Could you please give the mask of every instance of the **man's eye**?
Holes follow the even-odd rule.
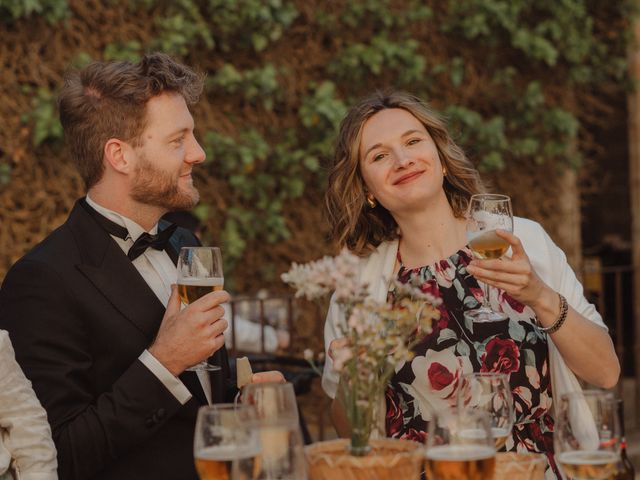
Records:
[[[183,143],[184,141],[184,137],[180,137],[175,139],[171,142],[177,145],[179,145]]]

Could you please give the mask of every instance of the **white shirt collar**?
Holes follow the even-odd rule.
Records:
[[[144,228],[142,227],[134,221],[125,216],[98,204],[87,194],[86,197],[87,204],[99,213],[115,223],[126,228],[129,234],[127,239],[136,240],[141,234],[145,232]],[[157,222],[149,231],[150,234],[156,234],[158,227]]]

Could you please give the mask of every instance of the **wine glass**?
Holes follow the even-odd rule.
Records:
[[[598,390],[586,390],[582,392],[572,392],[562,395],[556,410],[557,416],[554,428],[554,447],[556,459],[565,474],[573,480],[604,480],[609,478],[615,473],[620,453],[620,437],[621,429],[615,396],[610,392]]]
[[[223,268],[220,247],[182,247],[178,257],[177,270],[177,284],[181,300],[184,305],[188,305],[210,292],[223,290],[224,281]],[[209,364],[206,360],[186,369],[192,371],[209,371],[220,370],[219,366]]]
[[[476,409],[487,412],[490,419],[491,432],[495,442],[495,449],[499,450],[504,446],[513,427],[515,418],[514,403],[508,376],[504,373],[488,372],[476,372],[464,375],[461,386],[458,390],[458,409]]]
[[[429,480],[452,480],[456,479],[479,480],[492,480],[494,475],[496,450],[491,432],[490,420],[486,412],[478,410],[464,409],[446,409],[435,413],[429,422],[426,446],[426,458],[425,471]]]
[[[472,196],[469,203],[466,229],[469,246],[475,256],[481,259],[498,259],[507,251],[510,246],[508,242],[496,234],[496,229],[513,232],[513,216],[510,198],[506,195],[490,194],[478,194]],[[465,315],[478,322],[483,322],[504,320],[508,318],[504,313],[497,312],[492,309],[489,302],[490,286],[482,282],[483,296],[483,302],[480,308],[466,312]]]
[[[304,457],[302,436],[300,428],[298,408],[292,383],[268,383],[253,383],[244,387],[241,395],[242,403],[253,406],[257,414],[257,425],[263,447],[262,452],[262,464],[256,480],[302,480],[306,478],[306,465]]]
[[[196,469],[201,480],[247,480],[256,478],[256,472],[260,467],[260,455],[261,449],[259,432],[253,427],[257,412],[249,405],[219,404],[210,406],[204,406],[199,409],[194,437],[194,456]]]

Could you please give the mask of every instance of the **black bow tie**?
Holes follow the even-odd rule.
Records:
[[[153,248],[157,250],[164,250],[168,244],[171,237],[177,228],[177,224],[170,224],[168,227],[154,235],[145,232],[138,237],[127,253],[128,258],[133,261],[145,252],[147,248]],[[90,206],[83,198],[80,203],[85,209],[107,233],[122,239],[126,239],[129,235],[128,230],[124,227],[110,220],[102,215]]]
[[[142,233],[135,241],[129,250],[127,256],[132,261],[144,253],[149,247],[158,250],[164,250],[168,244],[170,239],[177,227],[177,224],[171,224],[164,230],[155,234],[150,234],[146,232]]]

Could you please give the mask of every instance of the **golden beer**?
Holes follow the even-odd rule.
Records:
[[[250,480],[257,477],[260,469],[259,450],[239,447],[227,446],[217,446],[204,449],[196,453],[195,462],[197,472],[201,480]]]
[[[457,480],[461,479],[472,480],[489,480],[493,479],[495,468],[495,451],[491,446],[477,445],[444,445],[429,448],[426,455],[426,471],[428,480]]]
[[[178,290],[182,303],[187,305],[197,300],[203,296],[214,291],[219,291],[223,289],[224,283],[224,278],[178,278]]]
[[[469,241],[469,246],[476,255],[482,259],[495,259],[499,258],[507,251],[510,246],[508,242],[496,234],[495,230],[491,230],[474,237],[474,238]]]
[[[615,473],[617,464],[619,457],[615,452],[609,451],[569,451],[560,453],[557,457],[557,460],[565,474],[575,480],[604,480],[608,479]]]

